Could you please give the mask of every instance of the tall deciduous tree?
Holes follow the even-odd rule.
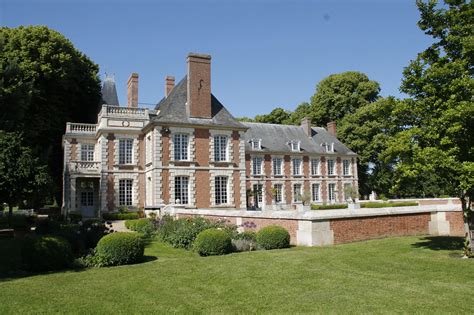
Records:
[[[411,96],[415,101],[398,112],[410,118],[405,123],[404,130],[398,133],[389,144],[388,157],[397,159],[397,177],[400,185],[422,174],[436,174],[443,178],[446,190],[455,193],[461,198],[466,216],[470,213],[470,206],[474,193],[472,177],[474,173],[474,47],[474,5],[472,1],[456,0],[445,0],[445,4],[440,6],[436,1],[423,2],[416,1],[421,15],[418,25],[425,33],[433,38],[434,43],[418,55],[405,69],[401,90]]]
[[[62,170],[62,157],[61,138],[64,132],[66,121],[95,122],[98,105],[100,101],[100,84],[98,76],[98,66],[82,53],[75,48],[71,42],[59,33],[44,26],[30,26],[28,27],[8,28],[4,27],[0,28],[0,68],[2,72],[0,83],[0,128],[7,131],[23,131],[25,144],[32,148],[32,154],[39,157],[41,161],[47,163],[55,181],[56,191],[60,191]]]
[[[40,164],[39,159],[34,157],[30,148],[23,145],[21,135],[17,133],[8,133],[0,130],[0,202],[8,204],[10,217],[11,215],[13,206],[21,204],[25,201],[30,206],[34,205],[42,191],[47,187],[50,182],[50,178],[47,172],[46,166]]]

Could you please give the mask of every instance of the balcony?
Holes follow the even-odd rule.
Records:
[[[96,124],[73,123],[68,122],[66,128],[66,134],[78,134],[95,135],[97,128]]]
[[[148,111],[147,109],[139,108],[133,108],[114,106],[107,105],[103,105],[101,110],[99,114],[99,119],[105,117],[125,118],[129,118],[148,119]]]
[[[92,174],[96,175],[100,174],[101,164],[101,162],[91,161],[70,161],[70,168],[69,168],[71,173],[82,174]]]

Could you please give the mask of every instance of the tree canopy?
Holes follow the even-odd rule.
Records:
[[[39,156],[41,161],[47,163],[55,181],[56,193],[60,187],[62,171],[62,157],[61,138],[64,132],[66,121],[89,122],[95,122],[98,105],[100,101],[100,82],[98,76],[98,66],[82,53],[75,48],[71,42],[59,33],[44,26],[30,26],[26,27],[10,28],[4,27],[0,28],[0,69],[3,75],[0,81],[0,128],[6,131],[21,131],[24,136],[24,143],[31,148],[33,155]]]

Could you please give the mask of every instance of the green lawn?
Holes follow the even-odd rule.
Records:
[[[177,312],[182,313],[343,313],[394,313],[472,313],[474,305],[474,260],[463,260],[458,258],[461,242],[460,238],[425,238],[410,237],[369,241],[322,248],[295,248],[280,250],[232,254],[227,256],[202,258],[193,253],[174,249],[157,242],[152,243],[146,250],[146,255],[158,258],[141,264],[120,267],[72,271],[20,277],[0,280],[0,314],[17,313],[161,313]],[[0,263],[13,263],[3,257]]]

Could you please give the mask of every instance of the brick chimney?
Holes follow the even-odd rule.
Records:
[[[336,122],[334,121],[332,121],[327,123],[327,131],[334,136],[337,137],[337,133]]]
[[[174,87],[175,83],[175,77],[173,76],[166,76],[165,81],[166,82],[165,87],[165,97],[169,97],[168,96],[171,92]]]
[[[304,132],[308,137],[312,137],[311,121],[312,120],[307,117],[304,117],[301,121],[301,127],[303,128]]]
[[[203,118],[212,118],[211,107],[211,56],[203,54],[189,53],[187,59],[188,70],[187,81],[187,111],[190,117]]]
[[[132,73],[129,78],[127,84],[127,103],[129,108],[137,108],[138,106],[138,74],[136,73]]]

